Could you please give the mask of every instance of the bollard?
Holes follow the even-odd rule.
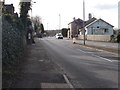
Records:
[[[76,42],[76,38],[74,36],[73,40],[73,44],[77,43]]]

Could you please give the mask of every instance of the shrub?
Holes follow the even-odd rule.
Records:
[[[111,39],[110,42],[117,42],[117,35],[111,35]]]

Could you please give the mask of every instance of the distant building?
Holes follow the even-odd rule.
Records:
[[[118,29],[120,29],[120,0],[118,3]]]
[[[4,7],[4,2],[2,1],[0,1],[0,16],[2,15],[3,5]]]
[[[13,4],[6,4],[5,6],[4,4],[4,9],[3,10],[5,13],[13,15],[14,13],[14,8]]]
[[[18,13],[14,13],[15,9],[13,5],[14,4],[4,4],[4,1],[0,1],[0,16],[3,14],[8,15],[8,14],[15,18],[18,18]]]
[[[45,30],[46,34],[46,36],[55,36],[57,32],[58,33],[62,33],[62,31],[60,30]]]

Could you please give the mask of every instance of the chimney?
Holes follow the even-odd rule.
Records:
[[[92,14],[90,12],[88,17],[90,21],[91,18],[92,20]]]
[[[74,16],[73,20],[75,21],[76,19]]]

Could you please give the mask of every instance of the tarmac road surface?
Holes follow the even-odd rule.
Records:
[[[44,46],[47,51],[49,55],[52,59],[63,71],[69,79],[72,84],[75,88],[118,88],[118,63],[119,61],[117,55],[112,54],[104,52],[105,51],[97,51],[93,49],[87,48],[84,47],[79,45],[73,44],[72,43],[70,40],[63,39],[47,38],[42,38],[44,39],[40,40]]]

